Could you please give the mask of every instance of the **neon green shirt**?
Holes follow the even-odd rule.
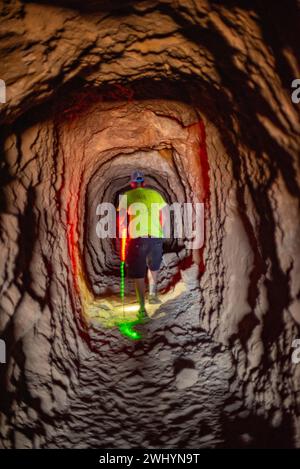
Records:
[[[156,190],[148,188],[139,187],[139,188],[129,190],[122,195],[119,205],[119,210],[123,209],[127,209],[128,217],[128,231],[131,238],[150,235],[154,237],[163,237],[163,232],[160,220],[160,210],[167,204],[163,197]],[[127,198],[127,206],[126,203],[126,196]]]

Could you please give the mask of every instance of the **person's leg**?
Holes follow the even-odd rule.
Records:
[[[145,278],[135,278],[134,281],[135,285],[136,295],[140,305],[140,311],[143,310],[145,310]]]
[[[149,303],[156,304],[161,303],[157,295],[157,282],[158,274],[162,258],[162,246],[163,244],[161,239],[155,239],[155,238],[150,241],[152,241],[152,245],[149,257],[148,258],[148,263],[149,271],[148,269],[149,292]]]
[[[133,279],[135,287],[136,295],[140,306],[139,310],[139,314],[144,317],[148,316],[147,315],[145,309],[145,286],[146,264],[146,259],[147,247],[143,239],[140,238],[136,239],[131,239],[129,242],[127,256],[127,262],[128,276]]]
[[[154,271],[149,269],[148,273],[149,287],[149,300],[148,300],[150,304],[160,304],[161,302],[157,294],[157,284],[158,270]]]
[[[150,295],[156,295],[157,293],[157,284],[158,270],[154,271],[149,268],[148,271],[149,292]]]

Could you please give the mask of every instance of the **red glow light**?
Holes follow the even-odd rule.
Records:
[[[122,231],[121,246],[121,261],[125,261],[126,253],[126,239],[127,241],[126,234],[127,230],[125,227]]]

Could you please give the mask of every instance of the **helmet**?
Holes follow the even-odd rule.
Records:
[[[142,172],[138,170],[135,170],[131,175],[131,182],[140,183],[144,182],[144,176]]]

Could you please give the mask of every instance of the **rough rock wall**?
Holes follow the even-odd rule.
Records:
[[[299,75],[297,26],[299,17],[295,1],[269,8],[257,2],[187,1],[93,2],[82,8],[77,2],[3,2],[1,9],[1,77],[6,81],[8,103],[1,106],[2,147],[1,264],[1,331],[7,345],[8,365],[1,365],[1,443],[3,447],[134,446],[156,447],[247,446],[300,446],[299,397],[300,367],[291,363],[292,341],[299,336],[300,311],[299,298],[299,108],[290,101],[290,82]],[[129,343],[115,331],[103,329],[85,316],[77,278],[82,275],[89,294],[96,295],[115,278],[115,261],[104,244],[97,255],[92,237],[93,191],[111,200],[126,184],[123,175],[138,160],[153,182],[170,200],[198,198],[205,201],[205,246],[197,260],[193,257],[188,267],[179,263],[191,254],[171,246],[161,280],[167,283],[180,273],[188,289],[165,307],[166,315],[150,325],[143,343]]]

